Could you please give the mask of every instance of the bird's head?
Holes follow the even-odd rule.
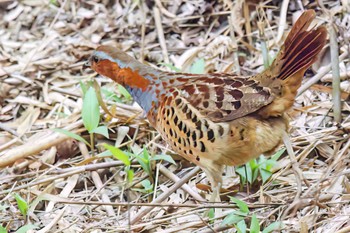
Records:
[[[136,87],[140,88],[144,90],[148,85],[150,81],[145,78],[139,74],[140,71],[144,65],[139,62],[125,52],[113,47],[109,46],[99,46],[92,54],[88,60],[84,65],[84,68],[90,68],[98,73],[111,79],[122,85],[126,85],[132,87]]]

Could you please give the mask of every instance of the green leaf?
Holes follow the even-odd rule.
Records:
[[[210,208],[208,214],[209,219],[214,219],[215,217],[215,209],[214,208]]]
[[[128,183],[132,183],[134,176],[134,171],[132,169],[128,168],[126,169],[127,175],[127,177]]]
[[[157,155],[151,158],[153,159],[150,160],[164,160],[175,165],[176,165],[175,161],[173,159],[170,155],[162,154],[158,155]]]
[[[152,191],[153,190],[153,186],[149,180],[148,179],[144,179],[146,180],[141,181],[141,183],[147,192],[148,191]]]
[[[103,88],[102,86],[101,91],[104,96],[106,100],[112,100],[112,101],[121,103],[122,102],[120,98],[112,91],[111,91],[108,89],[104,87]]]
[[[262,169],[259,169],[263,182],[264,184],[271,176],[272,174],[273,173],[265,169],[261,168]]]
[[[250,163],[247,163],[245,166],[245,170],[247,179],[250,184],[254,183],[253,182],[253,176],[252,172],[253,173]]]
[[[253,159],[248,162],[250,163],[248,163],[253,171],[258,167],[258,164],[256,160],[257,159]]]
[[[27,202],[18,194],[16,192],[15,197],[16,201],[19,209],[21,213],[24,217],[26,217],[28,209],[29,209]]]
[[[190,73],[197,74],[203,74],[205,70],[205,62],[203,58],[199,58],[201,59],[196,60],[193,65],[192,65],[190,69]]]
[[[246,171],[245,166],[241,166],[239,167],[238,167],[235,169],[238,174],[240,175],[241,179],[241,183],[244,184],[247,182]]]
[[[251,233],[259,233],[260,231],[260,227],[259,222],[256,216],[256,214],[253,214],[251,219],[250,232]]]
[[[230,197],[232,196],[228,197],[231,199],[229,200],[235,203],[236,203],[240,210],[244,213],[249,213],[249,209],[246,203],[245,202],[238,199],[234,197]]]
[[[107,144],[103,144],[104,147],[111,152],[114,157],[121,161],[126,165],[129,166],[131,163],[128,156],[122,151],[119,149],[113,146]]]
[[[287,149],[283,148],[285,149],[282,149],[276,152],[271,158],[272,160],[277,161],[280,157],[285,151]]]
[[[157,64],[162,65],[169,68],[171,70],[177,72],[181,72],[181,69],[178,68],[171,64],[165,63],[159,63]]]
[[[107,126],[100,126],[96,128],[92,131],[92,133],[96,133],[102,135],[107,138],[109,138],[108,130]]]
[[[84,97],[87,91],[88,86],[86,85],[87,84],[81,81],[79,82],[80,84],[80,86],[83,93],[83,95]]]
[[[92,133],[94,129],[96,129],[99,123],[100,119],[99,105],[95,90],[91,87],[90,87],[86,93],[86,94],[83,101],[82,116],[83,121],[85,128],[89,131],[87,132]]]
[[[53,129],[52,130],[59,133],[65,134],[65,135],[77,140],[84,143],[89,146],[91,145],[82,137],[81,136],[69,131],[64,129],[55,128]]]
[[[144,171],[150,176],[152,176],[150,163],[149,154],[146,148],[143,148],[143,153],[140,155],[135,155],[135,157],[138,162],[141,166]]]
[[[131,100],[132,97],[131,96],[129,92],[122,86],[118,84],[118,90],[121,94],[122,95],[124,96],[126,100]]]
[[[231,226],[245,219],[244,218],[244,217],[237,215],[233,213],[232,213],[228,215],[227,215],[222,222],[223,225],[226,225]]]
[[[3,227],[0,225],[0,233],[7,233],[7,229]]]
[[[17,233],[25,233],[29,231],[30,230],[38,228],[38,227],[32,224],[27,224],[29,225],[25,225],[19,228],[16,232]]]
[[[246,233],[246,231],[247,227],[245,222],[244,220],[240,220],[242,221],[238,222],[236,226],[237,230],[238,233]]]
[[[276,230],[276,231],[280,231],[284,226],[282,222],[278,221],[280,222],[275,222],[271,224],[262,231],[262,233],[269,233]]]

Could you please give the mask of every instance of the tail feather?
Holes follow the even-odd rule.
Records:
[[[274,93],[276,97],[270,104],[266,106],[259,112],[263,117],[278,116],[291,107],[294,101],[297,90],[300,87],[304,73],[314,62],[316,60],[317,56],[324,46],[326,42],[327,32],[326,28],[322,26],[315,29],[308,30],[309,26],[316,15],[314,10],[306,10],[299,18],[292,28],[275,60],[269,68],[260,77],[260,81],[268,85]]]
[[[302,32],[299,34],[299,38],[291,43],[291,46],[284,50],[280,55],[282,57],[277,58],[284,62],[277,76],[278,79],[284,80],[300,70],[309,68],[316,59],[318,54],[321,50],[325,44],[327,31],[325,27],[322,26],[315,30]]]

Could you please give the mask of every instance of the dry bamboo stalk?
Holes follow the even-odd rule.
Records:
[[[337,34],[335,29],[335,25],[331,22],[328,28],[330,39],[330,44],[332,67],[332,74],[333,78],[332,83],[333,90],[332,92],[333,102],[333,106],[334,120],[339,124],[340,124],[342,119],[341,116],[341,99],[340,80],[339,59],[339,54],[338,49]]]

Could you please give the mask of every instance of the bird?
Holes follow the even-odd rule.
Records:
[[[222,184],[222,175],[224,166],[234,166],[241,165],[263,154],[268,156],[273,154],[282,143],[283,134],[289,130],[289,120],[285,112],[292,107],[306,70],[314,63],[319,53],[325,45],[327,38],[327,31],[324,25],[309,29],[311,22],[316,18],[315,10],[306,10],[300,16],[287,36],[276,57],[269,68],[260,73],[250,76],[244,76],[231,73],[215,73],[201,74],[179,73],[162,71],[139,62],[122,50],[110,46],[100,45],[91,55],[84,66],[93,70],[103,76],[109,78],[125,87],[145,112],[150,125],[156,129],[172,149],[184,158],[197,165],[204,171],[212,186],[212,195],[210,201],[220,200],[220,188]]]

